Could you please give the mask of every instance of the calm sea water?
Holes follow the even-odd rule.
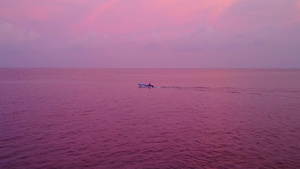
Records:
[[[300,168],[300,70],[261,69],[83,69],[0,69],[0,169],[49,168],[102,168],[106,169],[131,168],[288,168]],[[139,88],[137,83],[149,83],[150,81],[156,88]]]

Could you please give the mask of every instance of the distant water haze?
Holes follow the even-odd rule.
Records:
[[[7,169],[40,168],[103,168],[111,169],[126,168],[279,168],[300,168],[300,147],[299,143],[300,137],[300,69],[294,69],[0,69],[0,168]],[[154,84],[154,88],[139,88],[137,83],[148,83]]]

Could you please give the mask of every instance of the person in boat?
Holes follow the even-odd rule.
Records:
[[[150,82],[148,85],[150,87],[154,87],[153,84],[152,86]]]

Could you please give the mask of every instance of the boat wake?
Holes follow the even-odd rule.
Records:
[[[276,89],[254,88],[246,88],[226,87],[207,87],[199,86],[191,87],[171,86],[154,86],[154,88],[170,89],[177,90],[190,90],[204,92],[212,92],[221,93],[240,94],[244,94],[262,96],[275,96],[286,97],[296,99],[300,99],[299,95],[300,91],[296,90],[286,91],[288,90]]]
[[[170,89],[185,90],[195,90],[206,91],[212,88],[208,87],[199,87],[201,86],[197,87],[188,87],[174,86],[157,86],[154,88],[163,88]]]

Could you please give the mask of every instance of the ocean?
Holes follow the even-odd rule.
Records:
[[[265,168],[296,169],[300,168],[300,69],[54,69],[9,69],[1,68],[0,73],[0,169],[27,169],[44,168],[75,169],[84,168],[125,169],[160,168],[164,169],[175,168],[220,168]],[[137,83],[153,84],[155,88],[139,88]]]

